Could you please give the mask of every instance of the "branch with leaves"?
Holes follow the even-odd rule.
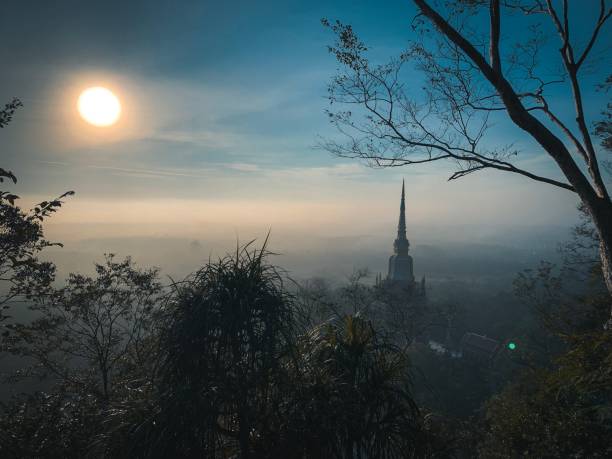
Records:
[[[54,199],[41,202],[29,211],[22,210],[17,204],[19,196],[9,191],[0,190],[0,322],[7,320],[6,311],[17,302],[29,302],[36,296],[43,296],[48,293],[55,276],[55,267],[51,262],[40,261],[38,257],[45,248],[52,246],[61,246],[61,243],[51,242],[45,239],[42,226],[44,220],[60,209],[65,198],[73,195],[74,191],[69,191]],[[17,98],[0,110],[0,127],[5,127],[12,118],[15,112],[22,104]],[[16,184],[18,180],[13,172],[0,168],[0,184],[5,182]],[[5,329],[1,334],[6,337],[8,333]]]

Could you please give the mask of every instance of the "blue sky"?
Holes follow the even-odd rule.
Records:
[[[496,231],[523,225],[569,226],[576,214],[574,195],[520,178],[488,173],[451,183],[446,182],[453,165],[373,171],[354,161],[341,160],[313,147],[319,135],[333,136],[324,113],[326,86],[337,66],[326,48],[334,39],[319,23],[322,16],[350,23],[370,46],[372,55],[383,59],[400,52],[411,37],[410,21],[415,13],[409,2],[335,1],[107,1],[101,2],[8,0],[3,3],[0,90],[1,101],[18,95],[25,104],[10,127],[2,131],[2,166],[10,168],[21,178],[16,190],[28,203],[73,188],[77,193],[50,225],[51,236],[65,241],[125,237],[181,237],[195,239],[261,236],[270,226],[284,248],[311,238],[365,235],[393,237],[401,178],[406,178],[409,219],[415,238],[451,238],[457,225],[479,225]],[[124,111],[118,126],[104,129],[89,127],[76,115],[76,98],[81,90],[94,85],[108,86],[120,96]],[[524,145],[524,164],[555,177],[554,167],[509,124],[502,122],[494,128],[489,141]],[[586,97],[592,118],[598,112],[600,99],[589,87]],[[574,12],[577,20],[591,21],[593,12],[586,8]],[[571,106],[554,95],[564,116],[571,116]],[[465,231],[463,239],[478,238],[480,233]],[[587,81],[601,81],[601,73],[589,75]],[[510,23],[504,32],[512,38],[515,29]],[[601,40],[610,45],[609,31]]]

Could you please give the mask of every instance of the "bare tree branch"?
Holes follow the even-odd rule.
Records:
[[[590,39],[585,49],[576,64],[576,70],[578,70],[587,57],[593,46],[603,25],[612,14],[612,8],[606,12],[605,7],[605,0],[600,0],[600,12],[598,20],[596,25],[593,31]]]
[[[320,146],[340,156],[363,159],[375,167],[393,167],[418,164],[449,159],[459,166],[448,179],[453,180],[487,168],[514,173],[576,193],[595,222],[602,244],[600,249],[606,285],[612,296],[612,203],[602,177],[585,114],[578,72],[595,46],[604,24],[612,13],[606,10],[604,0],[600,1],[599,15],[584,49],[576,62],[570,34],[571,18],[568,0],[560,0],[561,12],[555,10],[551,0],[484,0],[445,4],[445,17],[425,0],[413,0],[419,12],[413,21],[413,29],[423,32],[423,39],[411,44],[398,60],[385,65],[373,66],[365,56],[367,49],[348,26],[323,22],[338,35],[338,43],[330,50],[347,71],[334,78],[329,88],[330,102],[348,106],[350,110],[329,113],[331,123],[349,140],[345,143],[327,142]],[[564,178],[545,177],[513,164],[517,151],[513,146],[497,146],[482,142],[490,125],[489,115],[505,113],[512,123],[526,133],[558,167]],[[538,54],[546,44],[542,21],[528,22],[529,35],[510,47],[501,46],[502,28],[502,8],[521,12],[527,15],[543,15],[553,23],[561,40],[562,74],[551,77],[541,73]],[[575,125],[558,116],[549,104],[545,93],[549,85],[569,82],[576,115]],[[474,10],[488,8],[490,27],[487,37],[468,24]],[[408,62],[423,75],[425,81],[416,83],[411,73],[410,83],[403,83],[399,75],[402,66]],[[437,29],[433,44],[427,23],[431,23]],[[503,64],[500,49],[509,50]],[[404,88],[404,84],[419,84],[420,88]],[[599,123],[596,132],[606,129]]]
[[[499,0],[490,0],[490,26],[491,30],[490,47],[490,58],[491,66],[497,74],[501,74],[501,61],[499,53],[500,27],[500,4]]]

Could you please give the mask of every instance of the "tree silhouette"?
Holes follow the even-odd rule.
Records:
[[[266,248],[251,251],[249,244],[237,249],[235,254],[207,264],[185,281],[175,284],[175,298],[168,308],[165,330],[161,338],[161,347],[157,413],[142,420],[142,427],[132,429],[131,448],[127,454],[142,457],[230,457],[236,454],[243,458],[253,458],[258,444],[267,444],[271,428],[270,423],[276,408],[272,401],[282,373],[282,362],[292,330],[292,313],[290,301],[279,273],[265,261]]]
[[[424,428],[421,415],[411,395],[410,362],[405,351],[395,345],[381,333],[376,331],[368,320],[358,316],[346,315],[310,329],[300,337],[294,371],[292,392],[285,416],[289,449],[281,457],[332,458],[336,459],[407,457],[428,457],[432,443]]]
[[[16,203],[20,197],[8,191],[0,190],[0,324],[8,318],[6,311],[19,302],[29,301],[33,298],[43,296],[48,293],[55,276],[55,267],[52,262],[38,260],[41,251],[47,247],[62,244],[50,242],[44,238],[42,222],[61,207],[63,198],[75,194],[71,190],[54,199],[41,202],[29,211],[22,210]],[[0,128],[4,128],[12,119],[15,112],[22,104],[19,99],[13,99],[0,112]],[[7,181],[17,184],[17,177],[10,171],[0,168],[0,183]],[[9,331],[5,328],[2,333],[3,338],[8,337]]]
[[[612,296],[612,203],[600,169],[598,156],[586,118],[580,76],[590,59],[597,40],[612,12],[604,0],[599,1],[599,15],[581,52],[575,50],[568,1],[562,0],[560,12],[550,0],[468,0],[445,3],[446,10],[433,8],[427,0],[412,0],[419,11],[413,25],[419,36],[400,57],[384,65],[372,65],[366,56],[367,49],[348,25],[323,21],[339,38],[331,50],[344,70],[333,79],[329,87],[330,101],[350,108],[329,112],[330,121],[348,138],[346,142],[324,141],[322,146],[336,155],[362,159],[377,167],[405,166],[449,160],[458,166],[450,181],[485,169],[492,169],[521,175],[530,179],[576,193],[592,218],[598,233],[603,274],[608,290]],[[544,176],[518,166],[511,160],[518,154],[513,146],[490,147],[483,143],[492,117],[502,115],[523,131],[555,162],[564,180]],[[537,63],[548,35],[542,31],[547,25],[557,32],[560,40],[560,74],[551,78]],[[550,87],[563,85],[567,88],[566,98],[575,107],[575,118],[571,125],[555,112],[550,101]],[[502,44],[502,20],[514,13],[520,13],[525,21],[519,42]],[[421,92],[409,91],[407,82],[403,80],[403,67],[409,63],[422,72],[425,81]],[[482,13],[488,15],[490,26],[487,39],[471,26],[468,20]],[[609,132],[609,112],[605,112],[606,119],[596,126],[596,133],[605,139]],[[483,52],[488,47],[488,58]]]
[[[33,298],[31,308],[36,314],[36,318],[28,324],[17,323],[10,326],[14,334],[13,353],[29,358],[35,363],[29,370],[21,372],[24,376],[50,376],[73,391],[93,396],[104,405],[129,378],[144,375],[150,366],[150,341],[156,313],[163,301],[163,289],[158,280],[158,269],[141,270],[134,265],[130,258],[117,262],[112,255],[107,255],[104,263],[95,265],[96,275],[92,277],[80,274],[70,273],[63,287],[55,289],[45,296]]]
[[[601,279],[599,261],[596,256],[597,236],[586,218],[575,230],[573,239],[562,246],[563,260],[559,267],[549,263],[543,263],[535,270],[521,272],[515,282],[517,292],[534,310],[537,321],[533,330],[524,337],[521,351],[512,358],[526,364],[518,376],[485,404],[485,428],[479,448],[481,457],[505,457],[511,455],[527,455],[537,457],[608,457],[611,451],[612,420],[612,334],[600,329],[601,317],[607,314],[607,292]]]

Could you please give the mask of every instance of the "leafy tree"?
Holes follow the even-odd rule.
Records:
[[[398,345],[408,345],[418,336],[425,332],[432,324],[435,314],[440,315],[442,311],[434,311],[424,297],[410,297],[401,289],[390,289],[383,285],[369,285],[365,281],[369,275],[368,269],[360,269],[353,272],[348,278],[346,283],[334,289],[322,279],[313,279],[299,286],[297,296],[301,318],[304,323],[306,329],[317,325],[332,318],[340,320],[347,315],[358,315],[371,321],[377,329],[383,330]]]
[[[55,267],[52,262],[38,260],[38,256],[43,249],[50,246],[61,246],[61,244],[47,241],[44,237],[42,227],[43,220],[61,207],[63,198],[74,193],[68,192],[51,201],[44,201],[28,212],[24,212],[14,203],[18,196],[0,190],[0,285],[3,289],[0,293],[0,308],[6,310],[17,302],[29,301],[36,296],[45,295],[50,292],[50,287],[55,277]],[[17,182],[10,172],[0,170],[0,176],[8,177]],[[6,315],[0,315],[0,320],[6,320]]]
[[[480,457],[590,457],[609,457],[612,452],[612,374],[609,369],[612,362],[612,340],[607,332],[595,331],[573,337],[570,351],[557,358],[551,368],[541,368],[524,373],[519,380],[511,384],[487,403],[486,410],[487,434],[480,446]]]
[[[12,352],[33,360],[35,364],[25,371],[20,372],[17,377],[35,376],[55,379],[79,394],[95,396],[100,402],[106,403],[130,378],[145,378],[154,362],[151,353],[155,347],[153,335],[157,309],[163,299],[163,289],[159,282],[157,269],[138,269],[129,257],[121,261],[116,261],[113,254],[107,255],[103,264],[95,264],[95,277],[75,273],[69,275],[64,286],[42,297],[33,298],[32,308],[38,316],[30,323],[9,325],[15,337]]]
[[[331,319],[336,319],[340,320],[347,315],[357,315],[366,316],[371,320],[383,320],[379,313],[380,306],[377,302],[378,291],[372,286],[364,282],[370,274],[367,268],[355,269],[347,278],[347,282],[339,286],[333,286],[324,279],[320,278],[311,279],[297,285],[296,300],[296,308],[299,325],[303,332]]]
[[[44,294],[49,288],[55,274],[55,268],[52,263],[39,261],[37,256],[45,247],[62,244],[48,242],[44,237],[42,229],[43,220],[61,207],[61,199],[74,193],[70,191],[51,201],[44,201],[28,212],[22,211],[15,203],[20,197],[7,191],[0,191],[0,322],[5,321],[8,317],[5,312],[14,303],[21,300],[28,300],[34,295]],[[15,98],[0,111],[0,128],[6,127],[13,117],[17,109],[23,105],[20,100]],[[0,168],[0,184],[7,180],[17,183],[17,179],[11,171]],[[6,331],[2,335],[8,335]]]
[[[382,285],[374,287],[375,302],[372,314],[379,318],[380,327],[392,336],[395,342],[408,346],[418,337],[422,336],[438,319],[441,314],[440,308],[434,308],[425,297],[415,297],[407,296],[403,290],[390,289]]]
[[[456,179],[486,169],[508,172],[575,193],[589,214],[597,231],[603,275],[608,291],[612,296],[612,203],[599,165],[601,153],[595,147],[585,114],[583,85],[580,78],[588,64],[595,65],[591,55],[612,11],[605,0],[599,2],[598,17],[588,33],[585,45],[579,50],[571,33],[574,29],[568,1],[539,0],[467,0],[443,3],[445,7],[434,7],[428,0],[413,0],[418,13],[413,23],[418,38],[399,57],[383,65],[374,65],[366,58],[367,47],[347,24],[323,22],[337,34],[338,40],[330,49],[342,67],[340,74],[333,79],[329,87],[330,101],[347,108],[329,112],[330,121],[348,138],[346,142],[327,141],[322,146],[338,156],[362,159],[377,167],[402,166],[449,160],[458,167],[449,179]],[[558,180],[523,168],[513,161],[518,152],[514,146],[492,146],[485,143],[486,133],[493,119],[505,118],[525,133],[558,167],[564,179]],[[541,54],[548,51],[545,41],[556,34],[560,38],[560,74],[550,77],[539,61]],[[575,116],[570,125],[553,107],[550,92],[551,87],[563,87],[566,91],[565,99],[575,107]],[[405,64],[421,72],[424,78],[419,92],[407,90],[412,85],[405,77]],[[507,27],[511,19],[513,28],[522,30],[518,42],[510,42],[502,33],[502,23]],[[609,134],[609,117],[594,128],[606,144]],[[489,18],[488,38],[481,33],[482,27],[471,22],[481,20],[483,15]]]
[[[547,365],[552,358],[567,350],[573,336],[594,331],[606,316],[609,303],[609,296],[601,275],[601,265],[598,255],[598,236],[587,213],[581,211],[581,221],[573,230],[572,239],[559,247],[561,262],[557,264],[544,261],[535,269],[529,269],[519,273],[514,283],[515,293],[530,309],[536,320],[533,326],[527,331],[525,351],[521,355],[533,365]]]
[[[520,296],[533,307],[539,326],[526,336],[521,346],[523,350],[517,357],[526,367],[518,378],[487,402],[485,419],[488,431],[480,447],[482,457],[608,457],[612,451],[612,345],[611,334],[599,328],[602,318],[606,316],[609,296],[601,278],[601,267],[597,254],[597,234],[584,213],[584,221],[575,228],[573,240],[561,247],[563,257],[561,266],[543,262],[536,270],[521,273],[515,283]]]
[[[63,198],[75,194],[71,191],[67,192],[55,199],[42,202],[29,211],[23,211],[15,202],[20,198],[11,192],[0,190],[0,323],[8,319],[7,310],[17,303],[31,300],[35,296],[47,294],[55,276],[55,266],[51,263],[37,259],[41,252],[47,247],[60,244],[47,241],[44,237],[42,226],[43,221],[61,207]],[[12,119],[15,112],[23,104],[18,99],[14,99],[0,111],[0,128],[4,128]],[[17,183],[17,179],[11,171],[0,168],[0,183],[7,181]],[[9,333],[4,329],[2,334],[5,338]]]

